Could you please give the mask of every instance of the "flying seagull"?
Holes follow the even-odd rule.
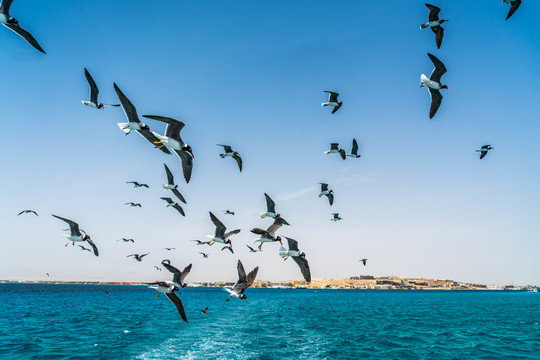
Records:
[[[335,221],[335,222],[343,219],[339,216],[339,213],[332,213],[333,217],[331,220],[331,221]]]
[[[204,310],[202,310],[200,311],[204,314],[207,314],[208,308],[207,306]]]
[[[131,207],[141,207],[143,206],[139,203],[128,202],[128,203],[123,204],[125,205],[129,205]]]
[[[362,156],[358,154],[358,144],[356,140],[356,139],[353,138],[353,140],[351,152],[350,154],[347,154],[345,155],[353,158],[359,158]]]
[[[32,213],[36,215],[36,216],[40,216],[37,214],[38,213],[32,210],[24,210],[20,212],[20,214],[19,212],[17,216],[20,216],[21,214]]]
[[[166,248],[162,248],[168,251],[174,250],[177,248],[173,248],[165,247]]]
[[[91,251],[91,250],[81,245],[79,245],[77,246],[81,248],[81,250],[86,251],[92,252]]]
[[[258,252],[262,252],[262,250],[259,250],[255,249],[248,245],[246,245],[248,248],[250,252],[254,253]]]
[[[129,181],[131,182],[127,182],[125,183],[132,184],[133,184],[133,188],[138,188],[142,187],[149,188],[149,186],[147,184],[141,183],[134,181]]]
[[[488,151],[493,149],[495,148],[490,145],[484,145],[479,149],[475,150],[476,152],[480,152],[480,159],[482,159],[487,155]]]
[[[440,25],[448,20],[446,19],[439,19],[439,13],[441,9],[435,6],[429,4],[425,4],[428,9],[430,10],[428,23],[422,24],[420,29],[430,28],[435,35],[436,45],[440,49],[443,40],[444,32],[444,28]]]
[[[167,197],[161,197],[161,199],[167,202],[166,208],[167,207],[172,207],[178,211],[182,216],[185,216],[185,213],[183,209],[178,203],[173,201],[171,198]]]
[[[192,240],[190,241],[197,242],[197,245],[210,245],[210,241],[202,242],[204,241],[196,240]]]
[[[167,124],[164,136],[153,132],[154,135],[159,138],[154,144],[158,148],[168,147],[174,151],[181,160],[184,178],[188,184],[192,173],[194,155],[190,146],[184,142],[180,136],[181,131],[185,125],[183,122],[172,118],[152,115],[142,115],[144,117],[159,121]]]
[[[306,253],[299,251],[298,244],[296,240],[286,237],[288,244],[289,249],[287,251],[282,245],[280,248],[280,256],[286,261],[288,257],[292,257],[299,267],[304,278],[308,283],[311,282],[311,277],[309,265],[306,259]]]
[[[207,236],[211,239],[208,245],[212,245],[216,242],[224,244],[228,244],[232,249],[232,243],[229,237],[233,235],[237,234],[242,230],[238,229],[226,233],[226,228],[222,222],[211,212],[209,212],[210,217],[212,221],[216,227],[214,236],[209,235]]]
[[[262,247],[263,243],[268,242],[278,242],[282,245],[281,236],[276,236],[275,232],[281,227],[283,223],[280,217],[278,215],[274,221],[272,225],[271,225],[265,230],[259,228],[255,228],[251,230],[251,232],[261,236],[257,239],[253,241],[261,243],[257,248],[262,251]]]
[[[223,246],[225,247],[222,247],[221,251],[225,250],[225,249],[229,250],[233,255],[234,253],[234,251],[232,247],[228,246]]]
[[[0,21],[3,25],[11,30],[20,36],[24,39],[31,45],[39,51],[45,54],[45,52],[32,35],[27,31],[21,27],[16,19],[10,16],[9,11],[13,0],[2,0],[0,4]]]
[[[334,108],[332,112],[333,115],[341,106],[342,106],[343,102],[338,100],[339,93],[334,92],[330,91],[325,91],[323,92],[329,93],[329,97],[328,102],[323,103],[320,105],[325,106],[333,106]]]
[[[119,104],[106,104],[100,103],[98,102],[98,98],[99,90],[95,82],[90,74],[86,68],[84,68],[85,74],[85,76],[90,87],[90,100],[88,101],[80,101],[85,105],[95,109],[103,109],[105,105],[106,106],[118,107],[121,105]]]
[[[86,241],[92,248],[95,256],[99,256],[98,250],[96,246],[92,240],[89,235],[85,234],[83,235],[80,230],[78,224],[71,220],[52,214],[52,216],[61,220],[65,222],[69,225],[70,229],[70,235],[64,235],[68,238],[68,242],[65,246],[69,245],[69,241],[71,241],[73,245],[77,242],[82,242]]]
[[[202,258],[208,258],[209,254],[208,253],[200,252],[198,253],[200,254],[204,257]]]
[[[129,99],[122,92],[114,82],[114,88],[117,95],[120,101],[123,110],[128,121],[127,123],[118,123],[119,128],[124,131],[127,135],[133,130],[137,131],[139,134],[152,144],[159,140],[150,130],[148,126],[140,121],[136,109]],[[164,147],[159,149],[168,154],[170,154],[170,151]]]
[[[362,262],[365,267],[368,259],[365,258],[363,259],[358,260]]]
[[[244,268],[240,260],[239,259],[237,265],[238,275],[238,279],[231,289],[225,288],[225,289],[230,295],[226,301],[228,302],[233,296],[240,299],[244,299],[247,303],[247,297],[243,294],[246,289],[252,285],[256,277],[259,267],[255,267],[246,277],[246,274]]]
[[[235,215],[235,212],[228,210],[223,210],[223,213],[227,215]]]
[[[508,2],[511,6],[509,10],[508,14],[505,20],[508,20],[515,12],[520,6],[522,2],[522,0],[503,0],[503,4],[508,4]]]
[[[229,156],[236,160],[237,163],[239,168],[240,172],[242,171],[242,160],[238,152],[237,151],[233,151],[231,146],[227,145],[223,145],[217,144],[217,146],[221,146],[223,147],[225,152],[224,154],[220,154],[221,158],[225,158],[225,157]]]
[[[333,190],[329,190],[328,188],[328,184],[324,183],[320,183],[321,187],[321,191],[318,196],[318,197],[327,196],[329,201],[331,207],[333,204],[334,198],[334,194]]]
[[[267,207],[267,211],[261,214],[261,218],[270,217],[275,219],[276,217],[280,217],[282,224],[287,225],[291,225],[284,219],[279,216],[281,215],[276,212],[275,207],[275,202],[267,195],[269,194],[264,193],[266,201]]]
[[[150,253],[145,253],[147,254],[138,255],[140,254],[131,254],[125,257],[132,257],[139,262],[141,262],[143,258],[149,254]]]
[[[190,272],[192,267],[192,263],[187,266],[181,271],[177,268],[171,265],[169,260],[165,259],[161,263],[169,272],[173,273],[173,278],[172,282],[176,287],[181,288],[185,288],[188,286],[184,282],[185,279]]]
[[[130,242],[134,243],[134,239],[128,238],[130,239],[126,238],[122,238],[115,241],[117,242],[121,241],[125,243],[126,242]]]
[[[162,271],[162,269],[157,266],[154,266],[155,269],[159,271]]]
[[[340,148],[338,143],[331,143],[331,147],[330,150],[325,151],[324,154],[326,154],[339,153],[339,154],[342,158],[344,161],[346,158],[346,151]]]
[[[148,284],[150,289],[151,288],[155,290],[154,295],[157,293],[156,299],[159,297],[160,293],[164,293],[167,297],[175,306],[182,319],[187,323],[188,321],[181,301],[179,297],[175,293],[175,291],[179,293],[178,289],[173,283],[169,282],[155,282]]]
[[[431,99],[431,103],[429,117],[431,119],[434,117],[442,102],[443,97],[441,93],[440,94],[440,89],[449,89],[448,86],[441,83],[441,78],[447,71],[445,65],[437,58],[433,54],[427,53],[433,63],[435,67],[431,74],[429,80],[423,73],[421,76],[420,88],[421,87],[427,86]]]
[[[178,185],[174,183],[174,177],[172,173],[165,163],[164,165],[167,177],[167,184],[162,184],[163,188],[167,190],[167,189],[171,190],[176,197],[182,202],[186,205],[186,201],[182,195],[178,190]]]

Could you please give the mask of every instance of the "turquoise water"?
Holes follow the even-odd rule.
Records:
[[[248,303],[235,299],[227,304],[227,293],[218,288],[190,288],[181,290],[189,324],[183,322],[170,302],[163,296],[156,300],[146,287],[116,286],[19,284],[0,284],[0,359],[314,359],[540,359],[540,293],[510,292],[407,291],[247,289]],[[208,315],[199,311],[209,306]]]

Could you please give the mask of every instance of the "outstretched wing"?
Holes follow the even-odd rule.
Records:
[[[259,267],[258,266],[252,270],[247,276],[247,285],[248,287],[252,285],[255,279],[258,272]]]
[[[338,104],[336,107],[335,105],[331,113],[332,114],[333,114],[339,110],[342,105],[343,104]]]
[[[320,183],[321,187],[321,192],[329,190],[328,189],[328,184],[324,183]]]
[[[238,165],[240,172],[242,171],[242,160],[240,156],[239,155],[235,155],[234,154],[233,159],[235,159]]]
[[[81,236],[81,233],[79,229],[79,225],[76,223],[68,219],[52,214],[52,216],[61,220],[62,220],[68,224],[70,228],[71,235],[77,236]]]
[[[443,40],[444,34],[444,28],[441,26],[434,26],[436,27],[431,27],[431,29],[435,35],[436,43],[438,49],[440,49]]]
[[[300,268],[302,274],[307,283],[311,282],[311,277],[309,265],[308,261],[305,258],[298,256],[294,257],[292,257],[293,259],[297,264]]]
[[[435,21],[439,19],[439,13],[441,10],[441,9],[435,6],[429,4],[425,4],[428,9],[430,10],[429,17],[429,21]]]
[[[325,91],[323,92],[329,93],[329,102],[338,102],[337,97],[338,99],[339,93],[334,92],[330,91]]]
[[[438,110],[442,102],[443,98],[443,96],[439,90],[435,89],[428,88],[429,94],[430,92],[431,101],[429,117],[431,119],[434,117]]]
[[[180,299],[175,293],[165,293],[165,294],[170,301],[174,304],[177,309],[178,312],[182,318],[187,324],[188,321],[185,312],[184,308]]]
[[[114,89],[121,104],[123,110],[127,119],[129,122],[133,122],[140,123],[136,109],[129,99],[128,99],[115,83],[113,83]]]
[[[441,78],[447,71],[446,67],[445,66],[438,58],[433,55],[429,53],[428,54],[432,62],[435,67],[431,74],[429,79],[440,83]]]
[[[97,246],[91,241],[87,241],[90,246],[92,247],[93,251],[93,252],[96,257],[100,255],[99,254]]]
[[[223,147],[225,152],[227,153],[231,153],[233,151],[231,146],[227,145],[216,144],[218,145],[216,146],[221,146]]]
[[[240,260],[238,260],[237,265],[238,276],[239,278],[238,282],[246,282],[247,280],[245,270]]]
[[[167,177],[167,180],[169,185],[174,185],[174,175],[173,177],[172,173],[166,164],[164,164],[165,169]]]
[[[331,193],[327,195],[329,202],[330,206],[332,206],[334,201],[334,195]]]
[[[14,0],[2,0],[0,6],[0,13],[7,15],[9,14],[10,7],[13,1]]]
[[[351,150],[351,154],[356,155],[357,155],[358,149],[358,144],[356,140],[356,139],[353,138],[352,148]]]
[[[298,244],[298,242],[296,240],[286,237],[288,244],[289,250],[292,250],[299,251]]]
[[[184,177],[186,181],[186,183],[189,183],[191,177],[193,165],[193,158],[190,154],[185,151],[181,150],[174,150],[174,151],[178,156],[181,160],[182,168]]]
[[[160,199],[164,200],[165,201],[169,204],[174,204],[174,202],[171,198],[167,197],[161,197]]]
[[[270,212],[275,213],[275,203],[265,192],[265,197],[267,205],[267,212]]]
[[[343,160],[347,159],[346,158],[346,153],[343,149],[339,149],[338,151]]]
[[[210,216],[210,217],[212,221],[216,227],[215,233],[215,237],[220,238],[224,238],[226,229],[225,225],[211,212],[209,212]]]
[[[85,76],[90,87],[90,101],[96,104],[98,104],[98,98],[99,90],[94,80],[86,68],[84,68],[85,74]]]
[[[162,122],[166,123],[167,125],[165,132],[165,136],[174,139],[180,139],[180,132],[186,124],[178,120],[168,117],[159,116],[153,115],[143,115],[143,117],[148,118]]]
[[[186,277],[190,272],[192,267],[192,264],[190,264],[184,268],[181,274],[181,275],[180,279],[182,283],[183,283]]]
[[[273,224],[268,227],[266,231],[267,233],[271,235],[275,235],[275,233],[281,226],[282,228],[282,221],[277,219],[279,219],[280,218],[276,218],[273,223]]]
[[[505,20],[508,20],[515,12],[520,6],[522,2],[522,0],[514,0],[516,1],[511,2],[511,6],[509,10],[508,14]]]
[[[176,197],[182,202],[186,204],[186,201],[180,192],[176,189],[173,189],[171,190]]]
[[[9,24],[2,24],[6,27],[13,31],[20,36],[36,49],[44,54],[45,52],[39,44],[31,34],[27,31],[21,27],[17,25],[7,23]]]
[[[225,237],[227,237],[240,233],[241,230],[239,229],[238,229],[225,233]]]

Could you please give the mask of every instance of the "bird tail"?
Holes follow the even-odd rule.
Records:
[[[128,129],[129,123],[117,123],[118,127],[123,131],[126,133],[129,133],[130,131],[129,127]]]
[[[221,159],[222,158],[225,158],[227,156],[224,154],[220,154]]]
[[[426,22],[426,24],[423,24],[419,27],[422,29],[424,29],[428,27],[429,26]]]
[[[429,78],[424,74],[422,74],[421,77],[421,83],[423,83],[429,81]]]
[[[321,193],[319,194],[318,195],[319,198],[323,196],[322,195]]]

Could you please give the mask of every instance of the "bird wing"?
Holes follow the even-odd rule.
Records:
[[[323,92],[329,93],[329,102],[337,102],[337,98],[339,95],[340,94],[335,92],[329,91],[325,91]]]
[[[17,25],[7,23],[9,24],[2,24],[6,27],[13,31],[24,39],[31,45],[40,52],[45,53],[45,52],[39,44],[31,34],[27,31],[21,27]]]
[[[143,257],[147,256],[149,253],[147,253],[145,254],[139,255],[139,261],[141,261]]]
[[[183,216],[185,216],[185,213],[183,209],[179,204],[176,204],[172,207],[174,208]]]
[[[167,177],[168,184],[170,185],[174,185],[174,177],[171,172],[167,165],[165,163],[164,165]]]
[[[133,122],[140,123],[140,120],[137,113],[136,109],[132,103],[124,94],[114,82],[113,84],[114,88],[121,105],[126,117],[129,122]]]
[[[338,148],[339,144],[340,143],[331,143],[331,147],[330,150],[339,150]]]
[[[238,155],[233,155],[233,159],[235,159],[238,165],[240,172],[242,171],[242,160],[240,156]]]
[[[13,1],[14,0],[2,0],[0,6],[0,13],[7,15],[9,14],[10,7]]]
[[[215,232],[215,237],[220,238],[224,238],[225,236],[226,227],[225,226],[212,212],[209,212],[210,216],[210,217],[212,221],[216,227]]]
[[[149,142],[153,145],[160,141],[150,130],[140,129],[142,130],[136,130],[136,132],[146,139]],[[172,154],[166,146],[163,146],[158,149],[167,154]]]
[[[160,116],[152,115],[143,115],[143,117],[148,118],[162,122],[166,123],[167,125],[165,132],[165,136],[173,139],[182,141],[180,136],[180,132],[186,124],[178,120],[172,118]]]
[[[184,280],[189,273],[190,273],[192,266],[192,264],[190,264],[184,268],[181,274],[181,275],[180,279],[183,284]]]
[[[173,189],[171,190],[176,197],[182,202],[186,204],[187,203],[186,201],[180,192],[176,189]]]
[[[320,183],[321,187],[321,192],[328,190],[328,184],[324,183]]]
[[[253,233],[259,235],[267,235],[268,233],[267,231],[259,228],[255,228],[251,230],[249,230]]]
[[[99,90],[94,80],[86,68],[84,68],[85,76],[90,87],[90,101],[96,104],[98,104],[98,98]]]
[[[225,233],[225,237],[229,238],[227,237],[240,233],[241,230],[239,229],[238,229]]]
[[[307,283],[311,282],[311,276],[310,269],[308,261],[304,258],[299,256],[292,256],[293,259],[297,264],[300,268],[302,274]]]
[[[480,159],[482,159],[486,156],[487,152],[486,150],[485,152],[481,152],[480,155]]]
[[[298,242],[296,240],[286,237],[288,244],[289,250],[292,250],[299,251],[298,244]]]
[[[331,193],[327,195],[330,205],[331,206],[333,205],[334,199],[334,195]]]
[[[281,226],[282,228],[282,222],[280,221],[276,218],[274,221],[274,223],[267,228],[266,232],[271,235],[275,235],[275,233]]]
[[[247,276],[247,285],[248,287],[252,285],[255,279],[258,272],[259,267],[258,266],[252,270]]]
[[[222,247],[221,251],[225,250],[223,249],[228,249],[233,255],[234,253],[234,251],[232,247],[225,245],[227,246]]]
[[[249,251],[256,252],[253,248],[248,245],[245,245],[251,250]]]
[[[174,204],[174,201],[169,197],[161,197],[160,199],[164,200],[165,201],[170,204]]]
[[[65,222],[69,225],[70,229],[71,235],[76,236],[81,236],[81,233],[79,229],[79,225],[76,223],[68,219],[52,214],[52,216],[64,221]]]
[[[179,150],[174,150],[174,151],[178,156],[181,160],[181,161],[183,172],[184,177],[186,181],[188,184],[191,177],[193,165],[193,158],[190,154],[185,151]],[[165,148],[164,146],[162,149]]]
[[[240,282],[246,282],[247,280],[245,270],[240,260],[239,259],[237,263],[237,267],[238,275],[239,279],[237,283]]]
[[[162,263],[162,267],[163,266],[170,272],[174,274],[180,274],[180,270],[177,268],[165,262],[166,263]]]
[[[515,12],[520,6],[522,2],[522,0],[517,0],[512,2],[511,1],[511,6],[509,10],[508,14],[505,20],[508,20]]]
[[[221,146],[223,147],[225,152],[228,153],[233,152],[232,147],[228,145],[225,145],[217,144],[217,146]]]
[[[488,149],[488,151],[490,146],[491,148],[491,145],[484,145],[480,148],[484,149]]]
[[[275,213],[275,203],[265,192],[265,196],[267,207],[267,211],[270,212]]]
[[[433,55],[429,53],[428,54],[432,62],[435,67],[431,74],[429,79],[440,83],[441,78],[447,71],[446,67],[445,66],[438,58]]]
[[[94,255],[97,256],[99,256],[99,254],[97,246],[91,241],[87,241],[90,246],[92,247]]]
[[[443,99],[443,95],[441,94],[440,90],[428,88],[431,98],[431,103],[429,117],[430,119],[434,117],[438,110],[441,104]]]
[[[170,301],[174,304],[183,320],[187,323],[188,321],[185,312],[184,308],[180,299],[176,294],[172,293],[165,293],[165,294]]]
[[[428,9],[430,10],[429,17],[429,21],[435,21],[439,19],[439,13],[441,10],[441,9],[433,5],[427,4],[425,4]]]
[[[435,35],[436,43],[438,49],[440,49],[443,40],[444,32],[444,28],[441,26],[434,26],[436,27],[431,27],[431,29]]]
[[[342,105],[340,104],[337,105],[339,106],[335,106],[332,111],[331,114],[333,114],[339,110]]]
[[[358,149],[358,144],[356,140],[356,139],[353,138],[352,148],[351,150],[351,154],[356,155],[357,155]]]
[[[21,211],[21,212],[16,215],[19,216],[24,213],[25,213],[25,210]]]
[[[346,153],[343,149],[339,149],[338,151],[343,160],[347,159],[346,158]]]

